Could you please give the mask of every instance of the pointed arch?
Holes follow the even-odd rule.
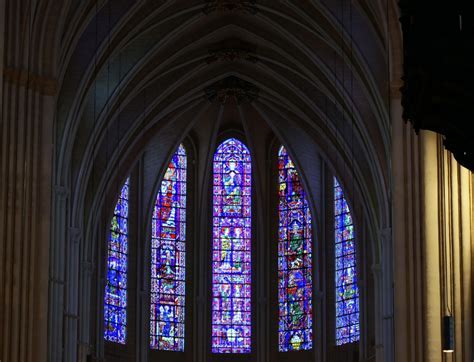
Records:
[[[279,313],[279,351],[282,352],[313,349],[312,303],[312,218],[302,181],[285,147],[281,146],[278,153],[279,189],[279,204],[278,208],[279,220],[278,261],[278,291]]]
[[[116,204],[111,222],[108,242],[107,247],[107,268],[106,283],[104,297],[104,340],[121,344],[126,344],[127,330],[127,283],[128,261],[128,224],[129,194],[130,178],[127,178],[121,190],[118,200]]]
[[[212,353],[251,353],[251,296],[252,292],[251,281],[251,212],[252,176],[251,157],[248,148],[240,141],[234,138],[229,138],[219,145],[214,155],[213,164],[213,225],[212,272]]]
[[[343,190],[335,176],[334,179],[334,204],[335,226],[335,275],[336,303],[335,307],[336,311],[336,345],[342,345],[348,343],[357,342],[360,338],[359,313],[359,292],[357,284],[356,257],[356,251],[354,229],[353,221],[349,206],[345,198]]]
[[[162,181],[155,203],[152,219],[151,264],[150,325],[150,349],[181,352],[185,349],[185,326],[186,272],[186,200],[187,178],[187,153],[182,143],[173,155]]]

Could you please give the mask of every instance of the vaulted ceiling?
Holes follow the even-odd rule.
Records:
[[[266,127],[276,134],[300,163],[305,156],[304,150],[314,146],[342,178],[353,178],[358,192],[366,197],[367,208],[378,225],[389,224],[390,154],[390,98],[393,94],[391,82],[399,76],[400,35],[395,2],[358,0],[353,2],[342,0],[307,1],[233,0],[164,0],[66,1],[38,0],[29,8],[24,8],[30,22],[9,26],[30,27],[28,33],[37,51],[28,54],[28,70],[51,82],[56,99],[55,124],[55,164],[54,185],[69,185],[75,206],[94,205],[98,197],[115,181],[125,176],[153,136],[173,126],[169,137],[175,137],[167,152],[171,152],[186,132],[178,124],[199,126],[201,120],[213,117],[215,130],[220,127],[220,120],[234,114],[253,127]],[[7,51],[6,66],[14,68],[27,57],[23,52]],[[18,2],[9,12],[21,11],[23,5]],[[7,49],[15,47],[13,42],[6,45]]]
[[[389,41],[387,37],[387,9],[377,3],[359,0],[352,5],[346,1],[207,1],[197,0],[175,1],[141,1],[120,0],[111,2],[71,2],[63,17],[62,31],[57,34],[60,43],[56,67],[59,86],[56,126],[57,184],[71,184],[79,203],[84,202],[86,194],[93,195],[116,177],[122,177],[139,156],[151,135],[183,117],[189,122],[199,122],[198,118],[228,110],[253,123],[268,125],[297,156],[303,154],[305,145],[299,141],[298,132],[306,134],[340,175],[353,168],[359,191],[369,196],[371,209],[376,210],[378,220],[387,219],[388,211],[379,208],[388,199],[390,146],[389,103]],[[225,94],[230,92],[232,97],[237,93],[243,96],[233,103],[235,110],[226,103]],[[185,131],[176,126],[176,139],[171,151]],[[220,127],[217,115],[214,125]]]

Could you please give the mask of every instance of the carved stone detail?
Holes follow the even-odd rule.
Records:
[[[93,263],[89,261],[84,260],[81,262],[82,268],[82,272],[83,270],[84,274],[89,276],[93,274],[94,269],[94,265]]]
[[[231,76],[217,82],[205,89],[206,97],[212,102],[216,101],[224,105],[231,97],[235,98],[238,104],[246,103],[250,103],[258,97],[259,89],[253,84],[234,76]]]
[[[254,63],[258,62],[258,58],[249,50],[241,48],[220,48],[222,49],[209,50],[209,57],[206,58],[206,62],[209,64],[219,61],[228,61],[245,60]]]
[[[58,197],[59,199],[63,200],[67,198],[69,194],[69,190],[66,186],[56,185],[53,188],[54,192]]]
[[[81,231],[79,228],[71,227],[69,229],[70,235],[70,239],[73,244],[77,244],[80,242],[81,238]]]
[[[246,12],[251,14],[255,14],[259,11],[256,5],[256,0],[206,0],[206,4],[203,10],[204,14],[208,14],[214,11],[225,12],[230,12],[237,11]]]

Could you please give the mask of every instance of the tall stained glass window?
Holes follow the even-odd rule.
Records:
[[[181,144],[171,160],[164,176],[155,204],[152,221],[151,260],[150,340],[150,348],[168,351],[184,351],[185,331],[185,271],[186,249],[186,192],[187,158],[185,149]]]
[[[359,293],[357,284],[356,263],[356,254],[354,238],[354,228],[351,213],[342,189],[336,178],[334,179],[335,247],[335,277],[336,299],[336,344],[339,345],[358,341],[360,337],[359,320]]]
[[[251,158],[248,148],[241,142],[233,137],[220,144],[214,156],[213,165],[213,238],[212,261],[212,353],[251,353]]]
[[[105,340],[122,344],[126,343],[127,323],[127,294],[128,242],[129,179],[127,179],[121,190],[120,195],[115,207],[111,223],[107,251],[107,276],[104,297],[104,336]]]
[[[310,350],[312,346],[312,236],[311,215],[302,182],[294,165],[285,148],[281,145],[278,156],[279,186],[279,209],[278,272],[279,331],[279,352]]]

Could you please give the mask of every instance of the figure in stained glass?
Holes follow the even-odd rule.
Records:
[[[212,353],[251,353],[251,163],[250,154],[246,146],[235,138],[230,138],[220,144],[214,156],[213,167],[213,228],[212,287]]]
[[[185,329],[185,266],[186,252],[185,248],[186,234],[186,186],[187,158],[185,148],[181,144],[171,160],[161,183],[155,204],[152,221],[151,266],[150,334],[150,348],[159,350],[180,352],[184,351]]]
[[[312,238],[311,215],[302,183],[297,171],[285,148],[281,146],[278,154],[279,182],[279,230],[278,253],[278,277],[279,321],[279,352],[303,350],[308,350],[312,348]]]

